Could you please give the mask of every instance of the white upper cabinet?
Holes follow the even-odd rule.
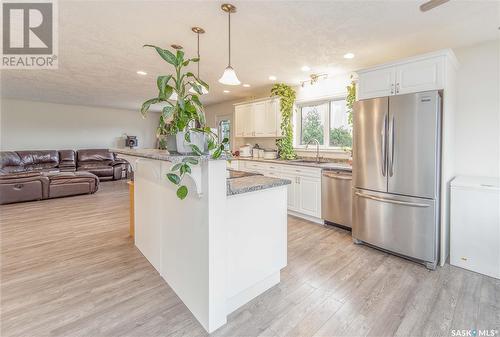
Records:
[[[235,137],[280,137],[281,135],[280,123],[281,117],[279,110],[279,99],[270,99],[264,100],[235,105]]]
[[[445,50],[415,57],[358,71],[358,100],[411,93],[433,90],[444,89],[445,83],[445,78],[446,62],[456,62],[454,54],[449,50]]]
[[[419,92],[423,91],[443,89],[444,87],[444,57],[436,57],[430,59],[408,63],[396,67],[396,94],[402,94]]]
[[[382,97],[386,96],[393,95],[395,90],[395,85],[396,71],[394,67],[390,67],[364,72],[359,74],[358,97],[360,99],[370,98],[375,97]]]

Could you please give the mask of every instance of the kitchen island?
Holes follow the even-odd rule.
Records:
[[[176,198],[176,187],[165,178],[172,165],[187,157],[158,150],[142,150],[112,149],[117,155],[130,163],[134,172],[135,244],[208,332],[212,332],[226,323],[227,315],[276,284],[280,282],[280,270],[287,265],[287,185],[289,180],[255,175],[228,173],[225,160],[212,160],[207,156],[197,157],[201,163],[192,167],[192,174],[185,177],[183,182],[189,189],[189,195],[183,200]]]

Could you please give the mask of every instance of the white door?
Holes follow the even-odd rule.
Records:
[[[244,128],[245,120],[244,122],[245,116],[245,107],[240,105],[239,106],[235,106],[235,117],[234,136],[237,137],[244,137]]]
[[[358,98],[359,100],[377,97],[383,97],[393,95],[395,92],[395,69],[396,68],[392,67],[385,68],[359,73]]]
[[[276,137],[282,137],[282,133],[281,126],[282,116],[280,108],[280,101],[279,99],[275,99],[270,102],[270,109],[274,111],[276,127]]]
[[[268,137],[276,137],[277,135],[277,119],[276,114],[277,112],[276,107],[275,100],[270,100],[265,102],[265,119],[263,131],[263,136]]]
[[[300,195],[299,208],[298,212],[305,214],[317,217],[321,217],[321,180],[317,178],[305,177],[299,177],[298,182],[298,194]]]
[[[287,179],[291,181],[291,184],[287,185],[287,206],[288,210],[297,211],[298,211],[298,198],[299,192],[297,186],[298,186],[297,181],[298,177],[297,176],[282,174],[280,173],[279,177],[283,179]]]
[[[254,116],[252,104],[247,104],[249,105],[244,105],[242,124],[243,122],[243,136],[246,137],[251,137],[255,136],[254,131],[254,125],[255,121]]]
[[[252,112],[254,120],[254,128],[252,131],[254,136],[258,137],[262,137],[266,136],[267,127],[266,122],[267,124],[266,111],[266,102],[257,102],[252,104]]]
[[[396,94],[403,94],[420,92],[425,91],[443,89],[444,85],[444,57],[437,57],[433,58],[397,66],[396,71]]]

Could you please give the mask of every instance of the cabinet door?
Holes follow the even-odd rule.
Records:
[[[266,112],[265,115],[265,121],[264,136],[269,137],[276,137],[277,135],[277,126],[280,124],[277,124],[277,116],[276,103],[275,105],[276,100],[265,101]]]
[[[246,137],[251,137],[255,136],[255,118],[253,109],[252,104],[245,105],[243,124],[243,136]]]
[[[267,127],[266,122],[267,124],[266,107],[266,102],[258,102],[252,104],[252,112],[254,120],[254,128],[252,131],[254,136],[258,137],[262,137],[266,136]]]
[[[299,212],[305,214],[317,217],[321,217],[321,180],[317,178],[303,177],[299,177],[298,182],[299,206]]]
[[[436,58],[413,62],[407,64],[401,65],[396,68],[396,94],[414,93],[424,91],[443,89],[444,85],[444,57],[434,57]]]
[[[383,97],[393,95],[395,91],[395,73],[396,71],[394,67],[389,67],[380,69],[359,73],[358,97],[358,101],[359,100],[377,97]]]
[[[235,137],[244,137],[244,133],[245,117],[246,119],[245,112],[245,106],[244,106],[238,105],[240,106],[235,106],[235,124],[234,133]]]
[[[287,206],[288,210],[297,211],[299,210],[298,203],[298,198],[299,192],[297,186],[298,186],[297,181],[298,177],[292,175],[282,174],[280,172],[279,177],[283,179],[287,179],[291,181],[291,184],[287,185]]]

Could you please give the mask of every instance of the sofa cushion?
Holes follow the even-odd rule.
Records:
[[[45,170],[58,167],[59,163],[59,155],[58,151],[52,150],[47,150],[45,151],[17,151],[17,153],[21,159],[23,165],[26,171],[37,170]]]
[[[17,153],[13,151],[4,151],[0,152],[0,173],[3,174],[21,172],[25,171],[24,170],[21,159]]]
[[[110,176],[112,177],[114,173],[113,167],[111,166],[105,166],[99,165],[101,166],[93,166],[95,167],[89,166],[82,166],[77,168],[77,171],[86,171],[96,175],[99,177]]]
[[[50,182],[49,185],[49,198],[53,198],[73,195],[94,193],[98,190],[99,181],[98,177],[88,172],[83,171],[81,172],[72,172],[50,173],[46,174]]]
[[[115,159],[113,153],[106,149],[86,149],[84,150],[78,150],[77,153],[77,157],[78,165],[79,167],[81,163],[86,162],[93,162],[112,161]]]

